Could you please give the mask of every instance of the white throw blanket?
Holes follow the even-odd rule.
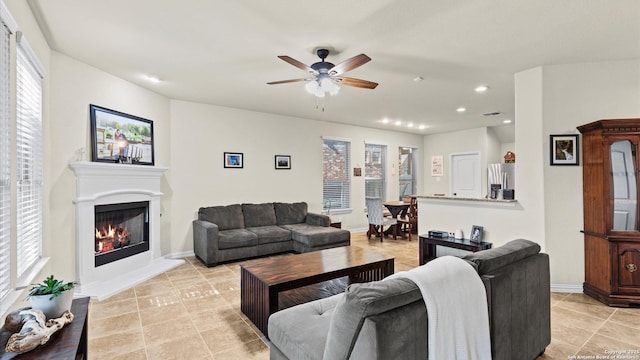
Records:
[[[408,271],[396,273],[386,279],[402,277],[413,281],[419,288],[425,303],[428,316],[429,360],[486,360],[491,359],[491,350],[486,292],[482,281],[473,267],[461,259],[453,256],[443,256],[435,259],[424,265]]]

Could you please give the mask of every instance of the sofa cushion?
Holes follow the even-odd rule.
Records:
[[[530,256],[539,253],[541,249],[538,244],[529,240],[521,239],[515,239],[499,247],[478,252],[463,257],[463,259],[472,262],[476,264],[478,272],[481,275],[486,274]]]
[[[219,231],[218,236],[218,249],[228,249],[244,247],[255,246],[258,244],[258,237],[256,234],[245,229],[231,229],[229,230]]]
[[[303,359],[307,360],[314,359],[322,359],[333,312],[337,302],[342,298],[343,294],[340,294],[292,307],[275,313],[269,317],[268,326],[269,341],[290,359]]]
[[[244,224],[246,228],[255,227],[268,226],[277,224],[276,219],[273,203],[265,203],[263,204],[242,204],[242,210],[244,218]]]
[[[258,239],[258,244],[274,243],[277,242],[291,241],[291,231],[274,225],[275,226],[268,226],[254,227],[245,229],[257,235]]]
[[[335,308],[325,347],[324,359],[348,359],[357,339],[365,319],[370,316],[377,315],[402,306],[418,301],[422,302],[422,297],[419,288],[411,281],[404,278],[397,278],[358,284],[353,284],[349,286]]]
[[[321,247],[327,245],[348,241],[350,240],[350,232],[346,230],[329,227],[314,226],[305,223],[301,224],[283,225],[282,227],[291,231],[292,237],[293,240],[304,244],[310,247]]]
[[[296,224],[305,222],[306,217],[307,213],[307,203],[303,202],[293,203],[279,203],[273,203],[274,207],[278,225]]]
[[[203,207],[199,208],[198,219],[210,222],[218,225],[219,230],[240,229],[244,228],[244,221],[242,212],[242,208],[240,204],[232,204],[234,205],[223,206]]]

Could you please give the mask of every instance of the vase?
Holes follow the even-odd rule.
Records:
[[[74,293],[73,288],[62,292],[60,295],[51,299],[51,295],[37,295],[29,297],[32,309],[41,310],[47,318],[45,319],[59,318],[65,311],[70,310]]]

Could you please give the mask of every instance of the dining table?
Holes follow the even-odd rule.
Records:
[[[382,204],[388,209],[391,214],[392,218],[397,218],[399,214],[400,215],[405,216],[408,209],[410,205],[410,202],[398,201],[387,201]]]
[[[405,216],[407,212],[411,202],[406,202],[399,200],[401,201],[387,201],[383,202],[383,206],[387,208],[391,214],[392,218],[397,219],[399,215],[401,216]],[[394,234],[399,235],[404,239],[404,234],[400,231],[396,232],[395,228],[400,226],[400,224],[396,224],[389,227],[389,229],[384,233],[387,235]]]

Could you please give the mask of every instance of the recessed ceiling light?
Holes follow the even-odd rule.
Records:
[[[381,123],[386,124],[388,124],[390,122],[389,119],[385,118],[384,117],[381,121]]]
[[[409,123],[408,122],[407,127],[412,128],[414,127],[414,124],[413,123]]]
[[[418,76],[414,78],[413,81],[416,82],[420,82],[424,80],[425,79],[421,76]]]
[[[425,125],[419,125],[418,129],[419,128],[421,130],[425,129],[426,128],[428,127]]]
[[[475,92],[481,93],[486,92],[489,88],[488,86],[484,85],[480,85],[475,88]]]
[[[467,111],[466,110],[466,108],[464,107],[459,107],[455,110],[460,113]]]
[[[400,120],[396,120],[394,124],[397,126],[403,125],[402,124],[402,122]]]
[[[160,82],[160,78],[156,75],[148,75],[147,78],[150,82],[154,83],[158,83]]]
[[[503,119],[503,123],[508,124],[512,122],[513,121],[509,119],[505,119],[504,121]]]

